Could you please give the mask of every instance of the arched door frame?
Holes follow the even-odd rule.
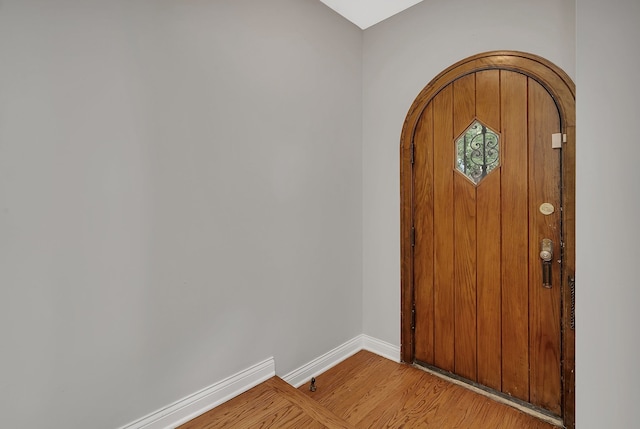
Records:
[[[459,78],[471,73],[486,70],[499,69],[519,72],[539,82],[552,96],[560,112],[562,133],[567,135],[562,152],[562,191],[563,214],[562,219],[564,243],[564,274],[562,282],[562,314],[561,321],[562,343],[562,358],[563,420],[567,428],[573,428],[575,424],[575,343],[573,276],[575,272],[575,85],[569,76],[557,66],[542,57],[518,51],[492,51],[469,57],[449,67],[434,78],[419,94],[408,111],[402,130],[400,148],[401,238],[401,360],[412,364],[414,357],[413,320],[414,287],[413,272],[413,195],[412,191],[413,177],[413,137],[422,112],[432,99],[445,87]]]

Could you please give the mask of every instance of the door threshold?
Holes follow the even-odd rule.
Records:
[[[564,428],[563,420],[560,418],[521,400],[506,395],[484,386],[478,384],[470,380],[465,379],[445,371],[420,362],[414,362],[411,366],[426,372],[452,383],[460,386],[498,402],[515,408],[524,413],[551,424],[559,427]]]

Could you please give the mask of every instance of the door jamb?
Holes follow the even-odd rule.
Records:
[[[519,72],[538,81],[552,96],[560,112],[562,128],[561,132],[568,137],[562,151],[562,198],[563,210],[562,219],[564,243],[564,275],[562,281],[562,314],[561,318],[562,352],[562,416],[565,426],[570,429],[575,427],[575,329],[572,325],[572,316],[574,301],[569,283],[575,274],[575,145],[576,141],[575,124],[575,84],[567,74],[554,64],[543,58],[532,54],[515,51],[491,51],[469,57],[454,64],[435,77],[418,95],[409,109],[403,126],[400,143],[401,253],[401,360],[412,364],[414,359],[414,346],[412,324],[412,315],[414,296],[412,229],[413,225],[413,211],[412,188],[413,176],[411,147],[416,127],[424,109],[440,90],[464,75],[484,70],[499,69]]]

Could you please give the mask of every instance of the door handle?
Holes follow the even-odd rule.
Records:
[[[540,258],[542,262],[542,283],[543,287],[548,288],[552,288],[552,268],[553,248],[553,244],[552,240],[546,238],[541,241],[541,245]]]

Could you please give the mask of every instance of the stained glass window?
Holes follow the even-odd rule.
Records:
[[[473,182],[477,184],[488,174],[500,164],[500,155],[499,136],[493,131],[477,120],[475,120],[455,142],[456,146],[456,169],[465,175]]]

